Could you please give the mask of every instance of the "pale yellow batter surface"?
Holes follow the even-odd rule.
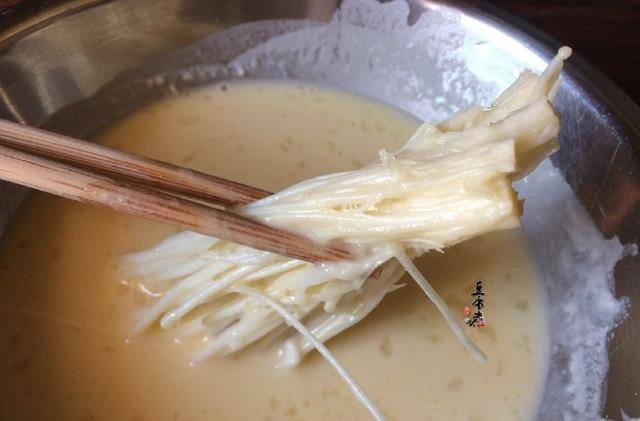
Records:
[[[188,366],[193,350],[172,340],[172,334],[156,330],[126,341],[135,310],[142,305],[143,297],[120,283],[114,270],[117,255],[149,247],[175,229],[42,194],[32,195],[3,239],[0,258],[0,419],[21,420],[366,420],[368,416],[331,368],[315,352],[296,369],[273,370],[274,348],[252,349],[231,358],[212,360],[197,366]],[[488,363],[478,364],[455,339],[440,315],[417,288],[410,284],[386,297],[382,304],[361,323],[327,344],[391,420],[512,420],[529,418],[538,398],[546,369],[547,343],[545,309],[536,272],[525,250],[521,232],[513,231],[488,235],[419,261],[422,270],[462,320],[463,307],[473,301],[469,294],[477,278],[485,280],[487,328],[467,330],[488,356]],[[295,84],[257,82],[220,85],[159,102],[127,118],[97,137],[105,144],[273,190],[312,176],[357,168],[375,159],[380,148],[392,150],[407,141],[418,123],[385,106],[349,94]]]

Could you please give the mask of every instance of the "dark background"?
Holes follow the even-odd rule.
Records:
[[[557,39],[563,44],[568,45],[602,71],[628,94],[636,103],[640,104],[640,0],[481,0],[483,1],[465,0],[472,4],[482,3],[481,7],[488,4],[508,12],[524,20]],[[637,377],[638,367],[637,361],[613,360],[614,353],[628,341],[637,340],[638,314],[628,319],[618,328],[610,346],[612,359],[610,370],[610,379],[621,379]],[[637,296],[637,275],[640,265],[640,258],[629,258],[620,263],[616,269],[616,293],[620,296]],[[619,408],[638,408],[640,398],[632,393],[609,395],[604,412],[619,421]],[[8,13],[1,12],[5,8],[18,3],[22,6],[42,7],[62,0],[0,0],[0,24]],[[640,411],[629,415],[640,416]],[[628,290],[620,289],[622,285],[626,285]],[[291,4],[295,4],[296,0],[291,0]],[[239,0],[227,0],[231,2]]]
[[[500,8],[522,18],[572,48],[601,70],[640,105],[640,0],[531,0],[527,1],[511,0],[494,0],[490,2]]]

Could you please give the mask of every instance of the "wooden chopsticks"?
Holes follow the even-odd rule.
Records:
[[[233,213],[211,207],[206,204],[233,206],[245,204],[266,196],[268,192],[238,183],[102,146],[7,121],[0,120],[0,178],[11,182],[83,202],[105,206],[122,212],[157,221],[292,258],[318,263],[354,258],[350,252],[340,248],[317,244],[301,236],[268,226]]]
[[[0,144],[12,148],[18,149],[78,166],[100,171],[133,181],[138,184],[205,200],[209,202],[225,206],[235,206],[247,204],[270,195],[269,192],[246,185],[137,155],[19,124],[0,119]]]

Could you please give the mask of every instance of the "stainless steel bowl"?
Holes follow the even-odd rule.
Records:
[[[227,78],[260,77],[313,79],[370,95],[419,115],[426,104],[435,106],[421,116],[435,117],[445,110],[402,90],[402,73],[386,72],[384,80],[397,89],[384,91],[375,81],[389,68],[357,68],[339,75],[330,68],[324,71],[305,67],[304,63],[291,62],[289,67],[259,61],[240,71],[227,64],[236,56],[274,37],[330,20],[340,1],[239,0],[232,2],[220,0],[61,0],[42,2],[26,1],[0,15],[0,117],[84,137],[140,105],[176,90]],[[618,236],[624,244],[635,244],[640,237],[640,151],[640,109],[608,79],[579,56],[573,56],[566,68],[557,103],[564,120],[560,141],[562,149],[552,158],[588,211],[600,231],[608,237]],[[468,87],[475,101],[489,90],[503,87],[525,66],[539,71],[560,44],[526,24],[486,4],[445,1],[410,1],[404,19],[413,25],[429,10],[454,16],[466,39],[474,40],[473,49],[465,50],[463,63],[451,63],[447,66],[475,67],[485,78]],[[600,403],[603,416],[619,420],[621,408],[631,415],[640,416],[640,336],[638,332],[640,317],[640,259],[630,255],[618,263],[615,272],[615,295],[628,297],[627,317],[615,330],[609,343],[609,372],[605,382],[606,398]],[[11,212],[18,207],[23,190],[3,183],[0,187],[2,226],[10,222]],[[548,389],[543,400],[551,407],[540,412],[541,419],[568,418],[555,391]],[[417,64],[389,52],[389,62],[396,61],[394,69],[411,68]],[[562,361],[552,364],[549,378],[562,379]],[[465,101],[448,98],[449,111],[466,105]],[[532,247],[544,249],[544,239],[538,238]],[[390,15],[400,10],[394,5],[385,5]]]

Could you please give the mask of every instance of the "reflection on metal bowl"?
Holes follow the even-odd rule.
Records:
[[[500,11],[444,1],[404,1],[375,5],[363,0],[342,2],[343,11],[334,16],[338,1],[285,1],[125,0],[103,1],[51,1],[36,6],[27,1],[0,15],[5,22],[0,31],[0,117],[47,128],[84,138],[122,115],[150,101],[189,87],[232,78],[295,78],[320,82],[377,98],[424,119],[438,120],[459,109],[486,101],[510,83],[525,66],[540,71],[560,44]],[[563,118],[561,149],[552,160],[574,191],[567,190],[559,177],[547,177],[541,172],[519,187],[530,203],[543,202],[545,209],[530,208],[523,222],[549,287],[553,355],[540,419],[576,418],[579,410],[619,419],[621,411],[640,417],[640,366],[636,364],[640,351],[640,340],[635,330],[640,316],[640,287],[634,282],[640,271],[637,256],[627,255],[615,268],[615,297],[627,297],[626,318],[616,327],[607,348],[603,345],[618,317],[612,313],[603,324],[599,314],[586,315],[585,330],[598,330],[603,362],[577,355],[582,342],[569,340],[572,317],[563,305],[577,297],[587,277],[599,275],[601,291],[609,291],[607,272],[615,242],[595,241],[596,249],[584,250],[574,241],[591,241],[596,235],[593,224],[607,237],[617,236],[623,244],[635,244],[640,236],[637,207],[640,200],[640,110],[628,97],[580,57],[573,57],[566,67],[556,104]],[[23,191],[3,183],[0,190],[4,204],[2,224],[10,223],[11,210],[18,207]],[[593,364],[596,369],[577,375],[573,364]],[[573,384],[582,381],[586,395],[576,396]],[[574,192],[591,216],[575,205]],[[572,248],[569,259],[563,254],[567,247]],[[554,172],[549,165],[540,171]],[[436,28],[425,35],[423,28]]]

